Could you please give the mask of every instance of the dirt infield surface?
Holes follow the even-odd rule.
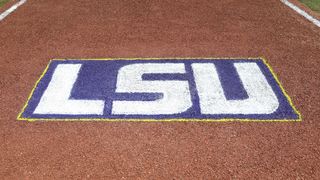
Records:
[[[187,1],[89,1],[61,0],[57,1],[29,0],[0,23],[0,98],[0,143],[0,176],[4,179],[98,179],[140,179],[295,179],[319,179],[320,175],[320,93],[319,89],[320,85],[320,29],[287,7],[277,0],[263,1],[235,0],[213,1],[197,0]],[[35,83],[50,60],[54,58],[102,58],[106,57],[265,57],[303,117],[302,122],[252,123],[234,122],[220,123],[180,122],[169,123],[117,122],[37,122],[17,121],[17,117]]]

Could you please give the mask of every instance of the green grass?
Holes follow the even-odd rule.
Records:
[[[1,7],[10,0],[0,0],[0,7]]]
[[[299,0],[300,2],[304,4],[312,10],[316,12],[320,13],[320,0]]]

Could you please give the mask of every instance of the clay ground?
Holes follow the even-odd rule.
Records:
[[[320,47],[320,29],[277,0],[237,0],[211,1],[207,0],[171,1],[167,0],[139,1],[98,0],[94,1],[58,0],[29,0],[0,23],[0,113],[0,177],[4,179],[78,179],[89,178],[118,179],[122,178],[135,179],[300,179],[319,179],[320,175]],[[17,121],[17,117],[34,85],[51,58],[149,57],[259,57],[264,56],[273,68],[293,102],[304,118],[302,122],[252,123],[238,122],[215,123],[185,122],[163,123],[123,122],[37,122]]]

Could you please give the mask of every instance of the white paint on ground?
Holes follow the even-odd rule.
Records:
[[[66,114],[75,115],[94,114],[101,115],[103,114],[104,106],[105,102],[101,100],[77,100],[69,99],[71,94],[72,89],[77,78],[82,64],[59,64],[56,68],[52,76],[52,78],[47,88],[41,98],[39,103],[34,112],[34,114]]]
[[[301,15],[310,21],[317,26],[320,27],[320,21],[315,18],[295,5],[287,0],[281,0],[281,2],[282,2],[289,7],[295,11],[299,14]]]
[[[199,97],[201,113],[204,114],[270,114],[277,110],[279,103],[277,98],[262,72],[256,63],[235,63],[234,65],[236,69],[249,98],[242,100],[227,100],[224,94],[223,88],[220,81],[215,65],[211,63],[205,63],[201,64],[193,63],[192,66]]]
[[[185,65],[182,63],[146,63],[144,64],[132,64],[122,67],[118,72],[116,88],[116,93],[162,93],[163,97],[153,101],[115,100],[112,104],[112,114],[137,115],[159,115],[180,114],[192,107],[191,93],[189,87],[189,82],[185,80],[142,80],[144,74],[186,74]],[[237,72],[247,94],[249,98],[241,100],[227,100],[214,63],[194,63],[191,65],[193,70],[195,82],[199,97],[200,109],[202,114],[270,114],[276,111],[279,107],[279,103],[277,98],[266,78],[256,63],[250,62],[233,63]],[[105,101],[101,100],[70,99],[72,89],[78,77],[79,72],[81,68],[82,64],[58,64],[54,71],[50,81],[39,102],[33,114],[50,114],[73,115],[87,115],[91,114],[98,115],[103,115]]]
[[[28,0],[21,0],[19,1],[8,9],[1,14],[0,15],[0,21],[2,20],[10,14],[20,6],[26,2]]]
[[[182,63],[148,63],[144,64],[133,64],[125,66],[120,69],[118,73],[116,91],[118,93],[163,93],[163,98],[153,101],[113,101],[112,108],[112,114],[124,114],[129,115],[135,114],[146,115],[169,114],[177,114],[181,113],[185,111],[192,106],[191,98],[188,81],[176,80],[155,80],[149,81],[141,79],[143,74],[158,73],[164,73],[168,74],[173,73],[186,73],[185,69],[185,65]]]

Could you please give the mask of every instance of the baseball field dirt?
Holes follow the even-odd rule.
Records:
[[[320,44],[320,29],[277,0],[264,1],[234,0],[215,1],[203,0],[178,1],[161,0],[147,1],[111,0],[82,1],[70,0],[29,0],[0,23],[0,177],[4,179],[236,179],[320,179],[320,173]],[[296,107],[302,115],[302,122],[74,122],[18,121],[17,117],[24,105],[34,85],[51,59],[104,58],[116,58],[119,57],[231,57],[264,57],[271,66]]]

